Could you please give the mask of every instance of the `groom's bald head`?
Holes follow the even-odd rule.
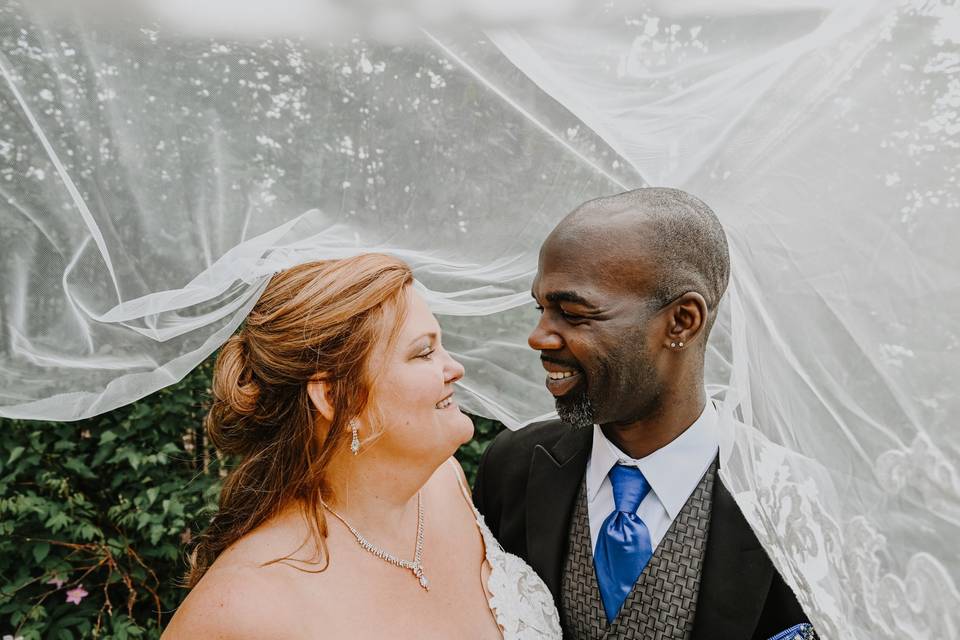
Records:
[[[679,189],[665,188],[643,188],[599,198],[584,203],[563,219],[547,239],[545,245],[572,247],[571,258],[597,260],[606,264],[607,277],[621,279],[623,286],[649,293],[663,306],[689,290],[701,293],[711,312],[711,321],[728,284],[730,268],[728,247],[724,231],[714,212],[699,199]]]

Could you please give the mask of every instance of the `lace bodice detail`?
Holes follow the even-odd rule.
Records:
[[[562,635],[558,613],[551,593],[543,581],[523,559],[504,550],[488,528],[481,514],[474,508],[477,523],[483,539],[486,552],[486,559],[491,569],[487,585],[490,595],[489,604],[503,633],[504,640],[526,640],[561,639]]]
[[[486,584],[489,595],[489,605],[502,632],[504,640],[562,640],[562,634],[558,612],[552,595],[545,583],[523,559],[504,550],[486,524],[483,517],[473,504],[468,491],[461,478],[459,470],[455,472],[462,492],[474,514],[484,544],[486,560],[491,570]]]

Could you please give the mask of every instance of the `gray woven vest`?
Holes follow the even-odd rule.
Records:
[[[713,486],[717,465],[716,460],[709,468],[658,546],[651,559],[625,601],[617,618],[608,626],[600,596],[594,567],[586,497],[585,481],[581,486],[576,508],[572,518],[568,551],[563,572],[561,594],[561,610],[564,638],[579,640],[597,639],[684,640],[689,638],[692,630],[709,523]]]

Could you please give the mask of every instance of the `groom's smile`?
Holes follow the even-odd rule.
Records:
[[[583,380],[583,376],[581,370],[577,367],[557,359],[542,355],[541,360],[544,369],[548,372],[545,383],[548,390],[555,398],[565,396],[575,388],[580,385]]]

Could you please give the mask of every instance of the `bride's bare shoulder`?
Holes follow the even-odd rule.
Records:
[[[470,495],[470,487],[465,474],[459,462],[453,457],[449,457],[433,474],[425,486],[427,493],[434,496],[441,495],[452,503],[462,503],[465,498],[468,504],[473,504]],[[459,513],[460,509],[454,509],[450,515]]]
[[[456,489],[458,493],[466,492],[470,493],[470,484],[467,480],[467,476],[464,472],[459,460],[451,456],[447,460],[437,471],[433,476],[442,475],[443,480],[448,486]]]
[[[255,570],[235,566],[219,568],[213,566],[182,603],[163,636],[163,640],[174,640],[192,638],[200,638],[241,640],[273,636],[277,629],[266,628],[272,621],[283,620],[285,603],[272,588],[272,581]]]
[[[291,544],[295,538],[282,528],[268,527],[244,537],[222,554],[184,600],[163,636],[163,640],[194,638],[229,639],[301,637],[299,609],[303,606],[301,584],[291,572],[296,571],[289,562],[274,562],[289,556],[303,561],[292,563],[311,572],[312,608],[327,600],[321,596],[326,582],[320,572],[312,573],[323,566],[322,561],[314,565],[305,562],[311,554],[305,551],[314,547],[309,543]]]

